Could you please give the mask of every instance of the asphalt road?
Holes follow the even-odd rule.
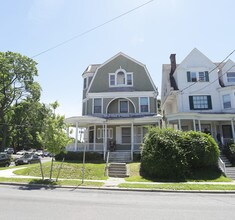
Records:
[[[93,220],[120,219],[124,220],[153,219],[191,219],[204,219],[208,220],[213,219],[234,219],[235,213],[235,194],[209,194],[187,193],[167,193],[145,192],[133,192],[111,191],[95,190],[73,189],[53,189],[7,186],[0,186],[0,220],[10,220],[14,219],[21,220],[53,219],[58,220],[69,220],[78,219]]]

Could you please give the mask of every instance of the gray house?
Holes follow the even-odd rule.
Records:
[[[158,92],[145,65],[122,53],[117,54],[102,64],[89,65],[82,75],[83,79],[83,103],[82,116],[66,118],[66,122],[76,128],[76,136],[75,143],[67,147],[67,150],[76,151],[81,151],[86,145],[86,150],[91,151],[104,153],[104,158],[108,151],[122,152],[126,152],[130,154],[130,158],[133,158],[133,153],[140,152],[141,145],[148,126],[160,126],[161,115],[157,115],[157,100]],[[82,127],[84,130],[84,143],[77,143],[78,133]]]

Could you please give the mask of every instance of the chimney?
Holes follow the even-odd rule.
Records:
[[[172,76],[175,71],[176,67],[176,57],[175,59],[176,54],[171,54],[170,57],[171,66],[171,70],[170,75]]]

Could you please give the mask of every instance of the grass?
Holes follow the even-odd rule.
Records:
[[[54,181],[50,181],[46,179],[44,180],[40,179],[24,178],[8,178],[0,177],[0,182],[14,183],[39,184],[37,185],[42,184],[53,186],[87,186],[100,187],[105,183],[99,182],[97,182],[85,181],[83,184],[81,180],[60,180],[56,182]]]
[[[123,183],[118,186],[121,188],[143,189],[156,190],[235,190],[235,185],[229,184],[231,185],[213,184],[195,184],[179,183],[175,183],[157,184],[137,184]]]
[[[229,182],[233,181],[231,179],[224,176],[219,170],[215,169],[206,169],[201,170],[199,169],[197,170],[196,170],[189,176],[183,181],[186,182]],[[128,166],[129,166],[129,170],[130,176],[127,178],[125,178],[126,181],[131,182],[174,182],[174,180],[170,181],[168,180],[156,179],[145,177],[140,174],[140,163],[129,163]]]
[[[64,162],[62,168],[60,172],[59,178],[64,179],[81,179],[82,177],[82,166],[84,166],[80,163],[74,163]],[[99,163],[95,164],[91,163],[87,163],[86,165],[85,163],[85,173],[84,178],[90,180],[106,180],[107,178],[104,174],[105,168],[105,164],[103,163]],[[32,165],[27,165],[27,168],[19,170],[14,171],[14,174],[20,175],[41,177],[41,173],[40,166],[39,164],[34,164]],[[50,168],[51,162],[42,163],[44,176],[49,177],[50,175]],[[52,178],[56,178],[58,174],[59,167],[61,163],[59,162],[54,162],[54,166]]]

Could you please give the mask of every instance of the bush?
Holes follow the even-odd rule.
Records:
[[[83,160],[83,152],[70,152],[70,151],[65,153],[63,152],[55,156],[55,159],[59,161],[61,161],[64,157],[65,159],[65,161],[75,161],[82,162]],[[88,162],[104,162],[103,158],[103,154],[101,154],[93,152],[86,152],[85,157],[85,161]]]
[[[198,168],[204,168],[212,166],[217,166],[219,154],[219,149],[215,141],[210,135],[199,132],[190,131],[186,132],[178,131],[170,129],[164,129],[152,128],[145,139],[142,150],[141,161],[141,171],[147,176],[154,178],[160,178],[173,180],[185,178],[189,173]]]
[[[224,147],[223,152],[229,160],[233,165],[234,167],[235,163],[235,144],[233,143],[229,143]]]
[[[151,128],[144,142],[142,150],[141,161],[141,171],[147,176],[156,178],[179,179],[184,178],[187,172],[187,162],[184,150],[179,147],[179,143],[182,132],[169,129],[165,129]]]
[[[183,132],[182,134],[182,138],[181,147],[184,148],[189,166],[193,169],[212,166],[217,166],[219,154],[219,149],[217,144],[213,138],[208,134],[203,133],[201,132],[189,131],[187,132]]]

